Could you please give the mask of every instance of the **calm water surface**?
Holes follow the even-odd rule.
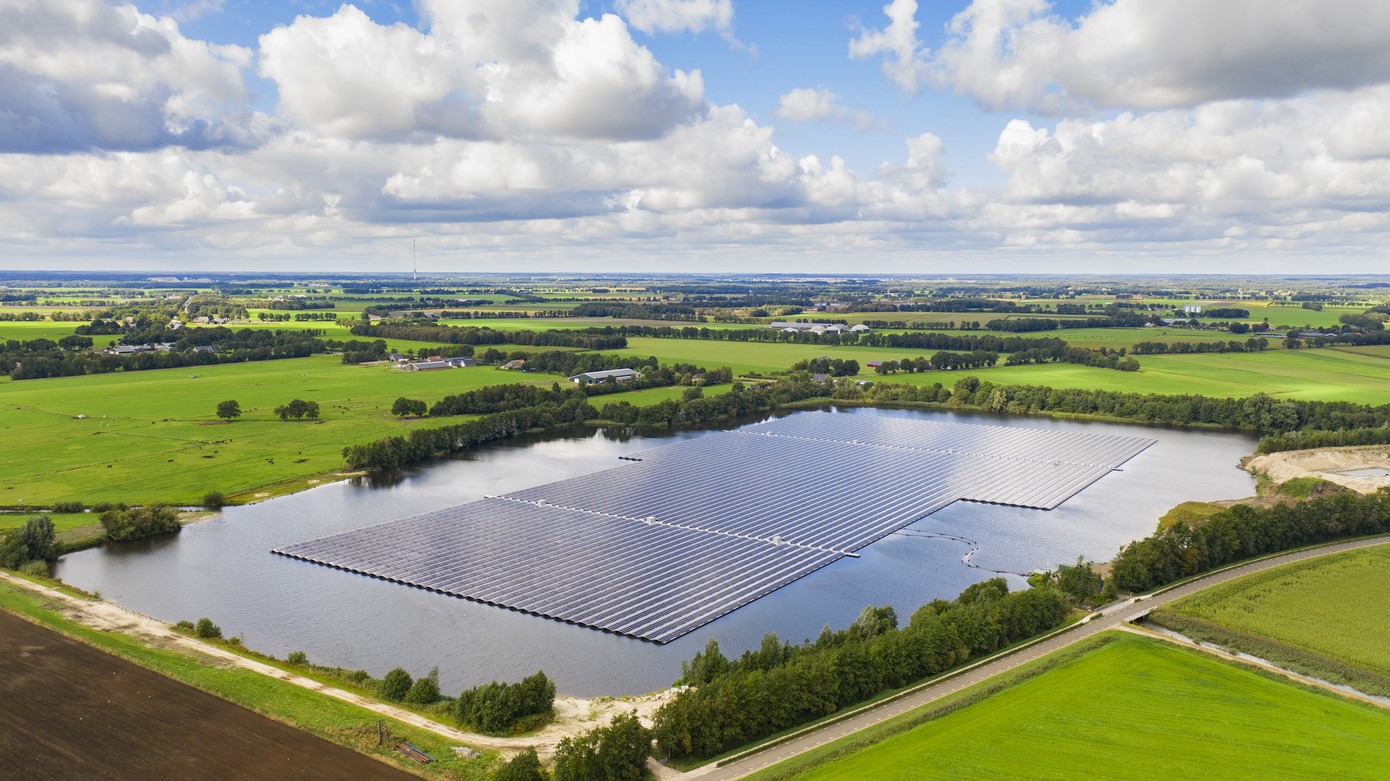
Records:
[[[1000,418],[944,412],[854,409],[837,414],[897,416],[1053,429],[1098,428],[1109,434],[1155,437],[1159,443],[1051,512],[959,502],[863,550],[860,559],[845,558],[664,647],[272,555],[269,549],[617,466],[619,456],[709,432],[683,432],[660,437],[620,437],[593,431],[500,444],[409,472],[387,485],[346,481],[250,506],[227,508],[219,517],[186,527],[179,535],[68,554],[56,567],[59,578],[123,606],[171,622],[208,616],[252,648],[280,657],[299,649],[318,663],[365,669],[378,677],[397,665],[419,675],[438,665],[442,687],[450,693],[489,680],[514,680],[543,668],[565,694],[640,694],[667,686],[679,675],[681,663],[715,637],[730,656],[757,645],[767,631],[792,640],[815,636],[823,626],[844,627],[868,604],[893,604],[904,623],[915,608],[934,598],[949,598],[995,572],[1023,573],[1085,558],[1106,561],[1126,542],[1151,533],[1159,516],[1180,501],[1241,497],[1253,493],[1253,480],[1236,466],[1256,441],[1243,435],[1031,418]],[[974,546],[979,548],[969,567],[960,560]],[[1020,575],[1008,575],[1014,588],[1026,585]],[[845,491],[856,490],[847,475]]]

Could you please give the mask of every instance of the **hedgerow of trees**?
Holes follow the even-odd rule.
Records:
[[[177,532],[181,530],[176,509],[162,505],[152,505],[138,508],[115,508],[103,512],[100,517],[100,522],[106,532],[107,538],[114,541],[127,541],[165,533]]]
[[[769,634],[758,650],[745,652],[738,660],[727,659],[713,640],[685,666],[681,684],[687,685],[655,714],[653,733],[662,751],[678,759],[710,757],[758,739],[829,714],[877,694],[947,670],[1059,625],[1070,612],[1070,603],[1060,591],[1046,586],[1011,593],[1002,577],[971,585],[955,601],[935,600],[916,611],[907,626],[900,628],[892,607],[868,607],[849,628],[836,632],[827,627],[815,641],[792,646]]]
[[[1181,523],[1125,546],[1112,563],[1111,576],[1119,589],[1139,593],[1243,559],[1333,540],[1390,532],[1390,489],[1383,489],[1369,496],[1348,492],[1264,508],[1240,504],[1213,515],[1206,523],[1194,527]]]
[[[55,526],[47,515],[39,515],[28,518],[24,525],[7,533],[0,540],[0,567],[16,569],[28,562],[35,561],[49,562],[57,558],[58,550],[55,541]]]
[[[551,719],[555,692],[554,683],[541,671],[515,684],[492,682],[462,692],[455,701],[454,716],[460,724],[471,729],[493,734],[505,734],[528,730]]]

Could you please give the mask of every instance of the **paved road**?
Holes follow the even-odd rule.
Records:
[[[696,778],[718,781],[740,778],[845,736],[930,703],[1104,631],[1137,619],[1154,609],[1191,594],[1243,576],[1285,564],[1338,552],[1390,543],[1390,536],[1340,543],[1269,558],[1214,573],[1153,596],[1123,602],[1107,607],[1089,620],[1002,658],[979,663],[952,677],[923,687],[899,699],[867,707],[856,714],[837,722],[808,730],[793,740],[753,754],[722,767],[707,765],[685,774],[664,776],[668,778]]]

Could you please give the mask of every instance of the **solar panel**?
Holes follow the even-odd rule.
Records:
[[[659,643],[670,641],[857,550],[959,499],[1046,509],[1053,508],[1153,444],[1154,440],[1076,432],[810,412],[645,451],[612,469],[274,550],[285,556]]]

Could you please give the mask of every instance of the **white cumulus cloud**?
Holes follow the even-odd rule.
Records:
[[[1099,4],[1075,21],[1060,18],[1046,0],[974,0],[950,22],[948,39],[932,59],[933,79],[971,96],[991,108],[1023,108],[1061,113],[1084,107],[1152,109],[1184,107],[1225,99],[1291,97],[1309,90],[1355,88],[1390,80],[1390,5],[1378,0],[1283,0],[1273,3],[1256,0],[1163,0],[1117,0]]]
[[[0,27],[0,151],[57,152],[90,149],[148,149],[170,144],[201,146],[244,143],[246,89],[240,72],[250,62],[251,52],[241,47],[213,45],[183,37],[175,21],[142,14],[133,5],[111,6],[97,0],[13,0],[6,4],[4,22]]]
[[[350,4],[327,18],[302,17],[261,37],[260,72],[279,87],[282,114],[317,133],[352,138],[405,138],[436,135],[478,139],[537,133],[570,137],[639,138],[658,136],[700,115],[704,108],[703,84],[699,72],[667,71],[646,48],[636,44],[619,16],[577,19],[578,3],[572,0],[482,0],[466,6],[446,0],[423,0],[420,12],[429,25],[425,33],[403,25],[381,26]]]

